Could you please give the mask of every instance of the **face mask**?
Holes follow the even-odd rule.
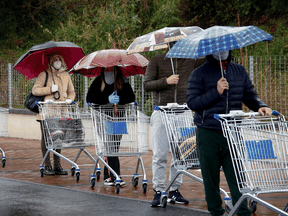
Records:
[[[54,62],[53,67],[57,70],[59,70],[60,69],[62,64],[61,61],[57,60],[59,61]]]
[[[224,60],[226,60],[227,59],[229,55],[229,51],[220,51],[220,55],[221,61]],[[219,53],[214,52],[213,55],[213,56],[216,60],[220,61],[219,57]]]

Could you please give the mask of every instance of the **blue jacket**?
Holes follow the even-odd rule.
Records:
[[[250,79],[244,67],[241,65],[231,62],[231,51],[227,60],[228,62],[224,71],[224,76],[229,84],[229,90],[225,90],[221,96],[217,90],[217,82],[222,76],[219,62],[210,55],[206,56],[206,63],[194,70],[191,74],[188,81],[186,97],[188,107],[195,112],[194,121],[197,127],[221,131],[221,125],[219,121],[214,118],[214,114],[226,114],[230,112],[230,110],[242,110],[242,101],[250,110],[257,111],[261,107],[268,107],[258,96]]]

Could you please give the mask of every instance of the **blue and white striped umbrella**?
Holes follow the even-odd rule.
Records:
[[[212,54],[215,52],[226,51],[236,49],[250,45],[259,42],[272,40],[273,36],[258,28],[254,26],[235,27],[223,26],[214,26],[201,31],[200,31],[192,35],[187,36],[178,40],[168,53],[167,52],[166,58],[193,58],[195,59],[204,56]]]

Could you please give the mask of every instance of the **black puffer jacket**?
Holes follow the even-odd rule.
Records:
[[[242,101],[250,110],[257,111],[261,107],[268,107],[258,96],[250,79],[245,69],[242,65],[236,64],[231,62],[231,51],[228,58],[228,63],[224,72],[224,76],[229,84],[229,91],[225,90],[221,96],[217,90],[217,83],[221,76],[221,71],[219,62],[210,55],[206,56],[206,63],[193,71],[190,76],[187,87],[187,104],[189,108],[195,111],[194,122],[198,127],[221,131],[221,126],[219,121],[214,118],[214,114],[225,114],[230,112],[230,110],[242,110]]]

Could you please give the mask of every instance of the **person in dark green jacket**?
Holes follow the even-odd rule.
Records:
[[[186,98],[187,82],[190,75],[193,70],[205,62],[205,58],[194,60],[196,59],[173,59],[173,65],[171,63],[170,59],[165,58],[166,52],[155,56],[151,59],[145,73],[144,90],[148,92],[153,91],[153,105],[163,106],[169,103],[175,103],[182,104],[186,103]],[[150,125],[151,123],[151,139],[153,154],[152,168],[153,176],[152,182],[155,193],[151,206],[154,207],[161,206],[160,202],[161,194],[165,189],[166,169],[169,151],[169,144],[165,126],[162,122],[159,110],[154,110],[151,116]],[[169,192],[167,201],[172,203],[183,204],[189,203],[188,199],[184,199],[179,191],[182,181],[182,175],[179,175],[172,185]],[[172,160],[170,168],[170,174],[169,181],[177,171]],[[175,75],[174,73],[173,75],[172,66],[174,66]]]

